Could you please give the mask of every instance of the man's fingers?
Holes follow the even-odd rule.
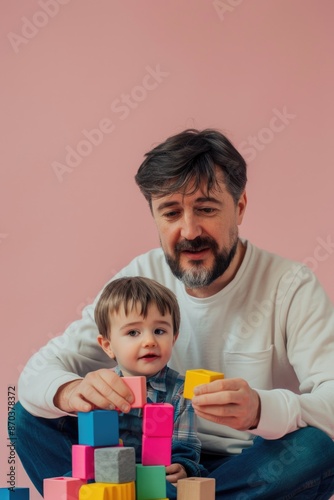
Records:
[[[229,379],[219,379],[209,383],[200,385],[194,388],[194,394],[197,395],[220,392],[221,391],[236,391],[245,386],[246,384],[243,379],[235,378]]]
[[[112,389],[120,398],[126,400],[129,404],[133,403],[134,399],[133,393],[126,383],[117,374],[110,370],[101,370],[101,377]]]
[[[106,409],[118,409],[124,412],[128,412],[131,407],[129,403],[134,399],[132,392],[126,384],[122,381],[120,377],[111,370],[103,369],[88,374],[79,384],[75,386],[69,397],[69,404],[71,408],[76,411],[89,411],[95,407]]]

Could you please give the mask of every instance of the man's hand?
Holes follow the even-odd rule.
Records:
[[[177,481],[180,479],[186,478],[187,474],[184,468],[181,464],[175,463],[168,466],[166,468],[166,480],[172,484],[176,485]]]
[[[88,373],[84,378],[69,382],[61,386],[58,390],[54,398],[54,404],[61,410],[69,413],[81,411],[86,412],[93,410],[94,408],[109,409],[113,409],[117,408],[126,413],[131,409],[130,404],[135,400],[131,390],[113,370],[109,369],[101,369],[96,371]]]
[[[259,396],[257,392],[251,388],[245,380],[234,378],[232,379],[222,379],[198,386],[194,390],[195,397],[191,401],[196,414],[201,417],[216,423],[228,426],[235,429],[243,431],[256,428],[259,422],[261,409]]]

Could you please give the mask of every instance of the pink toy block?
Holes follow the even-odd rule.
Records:
[[[44,494],[43,496],[44,500],[78,500],[80,488],[86,483],[84,480],[76,478],[70,477],[56,477],[54,478],[50,478],[44,479],[43,486]]]
[[[135,399],[131,406],[133,408],[141,408],[145,405],[147,400],[146,377],[144,376],[134,376],[132,377],[123,377],[122,379],[128,386],[134,394]]]
[[[168,437],[172,436],[173,432],[174,420],[174,408],[171,404],[167,403],[158,403],[156,404],[145,404],[143,412],[143,433],[145,436],[156,437]]]
[[[94,465],[94,451],[96,448],[91,446],[85,445],[72,445],[72,477],[86,480],[95,478]]]
[[[167,466],[171,464],[171,457],[172,437],[150,437],[143,435],[142,444],[142,465],[146,466],[153,465],[162,465]]]

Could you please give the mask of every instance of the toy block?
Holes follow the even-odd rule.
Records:
[[[62,499],[67,500],[77,500],[81,486],[85,484],[84,480],[78,478],[68,477],[56,477],[54,478],[50,478],[44,479],[43,484],[43,489],[44,493],[43,496],[44,500],[58,500]]]
[[[132,408],[141,408],[145,405],[147,401],[147,397],[146,378],[145,376],[134,376],[132,377],[123,377],[122,380],[126,383],[133,393],[134,397],[134,401],[131,405]]]
[[[173,435],[174,417],[174,408],[171,404],[167,403],[158,403],[154,404],[145,404],[143,411],[143,433],[145,436],[158,437],[169,437]]]
[[[185,376],[184,391],[183,396],[187,399],[192,399],[194,395],[193,391],[196,386],[203,384],[209,383],[215,380],[222,379],[224,378],[224,374],[222,373],[212,371],[203,369],[196,369],[194,370],[187,370]]]
[[[162,465],[167,466],[171,464],[171,459],[172,437],[153,437],[142,435],[142,465],[146,466],[155,465]]]
[[[14,500],[12,499],[21,500],[29,500],[30,498],[29,488],[16,487],[12,487],[12,489],[8,488],[0,488],[0,500]]]
[[[215,479],[213,478],[187,477],[189,478],[180,479],[177,483],[177,500],[215,500]]]
[[[91,446],[85,445],[72,445],[72,477],[83,479],[95,479],[94,466],[94,452],[95,448]]]
[[[142,500],[164,498],[166,497],[166,474],[164,466],[145,466],[141,464],[136,464],[136,500]]]
[[[100,483],[99,482],[84,485],[80,488],[79,493],[77,500],[135,500],[135,484],[134,482],[118,484],[114,484]]]
[[[89,412],[78,412],[78,422],[79,444],[83,445],[87,445],[95,447],[102,446],[109,446],[118,445],[119,441],[119,413],[115,410],[94,410]]]
[[[95,450],[95,481],[98,483],[127,483],[134,482],[136,478],[136,466],[135,449],[132,447],[107,447],[105,448],[100,448]]]

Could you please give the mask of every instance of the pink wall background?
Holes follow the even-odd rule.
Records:
[[[146,151],[170,135],[189,127],[216,127],[225,132],[245,156],[249,164],[248,209],[240,234],[259,246],[310,265],[334,301],[333,155],[334,75],[333,58],[334,42],[333,27],[334,5],[331,0],[222,0],[218,2],[203,0],[140,1],[34,0],[2,2],[0,26],[1,85],[0,252],[1,313],[0,413],[0,486],[7,487],[8,455],[6,437],[7,387],[16,384],[20,370],[30,356],[50,338],[63,331],[67,324],[78,317],[83,306],[91,300],[108,279],[134,256],[158,245],[156,231],[148,209],[132,178]],[[31,486],[17,459],[16,468],[16,486]],[[103,130],[90,138],[97,144],[84,143],[84,132],[98,127]],[[65,159],[70,148],[79,149],[80,156]],[[41,498],[31,491],[31,500]]]

